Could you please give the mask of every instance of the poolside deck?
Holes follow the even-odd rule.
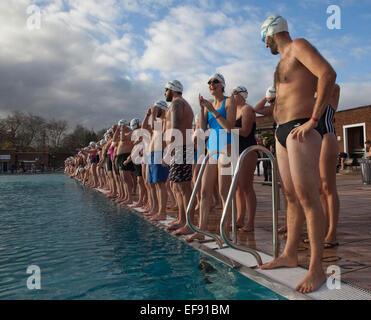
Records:
[[[341,280],[346,283],[371,291],[371,185],[363,185],[360,174],[337,174],[338,191],[340,199],[340,214],[338,228],[338,238],[339,246],[334,248],[324,250],[323,263],[326,270],[329,265],[336,265],[340,267],[341,271]],[[255,232],[249,233],[238,231],[238,242],[247,244],[247,245],[260,251],[272,254],[272,231],[271,186],[256,183],[255,188],[258,203],[257,208]],[[310,245],[302,242],[298,248],[299,262],[300,266],[308,269],[310,253]],[[209,218],[210,230],[216,232],[219,227],[219,223],[221,215],[221,210],[214,210]],[[285,225],[285,214],[284,203],[281,196],[281,209],[279,212],[279,226]],[[285,240],[280,237],[280,250],[282,251],[285,245]],[[169,210],[168,215],[175,217],[177,213]],[[256,177],[255,181],[262,181],[262,177]],[[305,228],[303,231],[303,240],[305,237]],[[198,219],[196,214],[195,219]]]

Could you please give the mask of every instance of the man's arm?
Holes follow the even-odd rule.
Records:
[[[295,58],[303,64],[312,74],[318,78],[317,91],[317,97],[315,105],[313,110],[312,117],[319,120],[324,112],[327,106],[332,94],[336,79],[336,73],[330,64],[322,56],[307,40],[303,39],[297,39],[293,41],[293,46]]]

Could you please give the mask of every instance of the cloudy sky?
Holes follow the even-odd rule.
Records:
[[[342,89],[339,110],[371,104],[371,65],[369,61],[371,49],[371,0],[303,0],[299,1],[253,0],[226,1],[212,0],[64,0],[46,1],[24,0],[0,0],[0,118],[15,110],[32,112],[47,118],[64,119],[68,121],[71,129],[78,123],[90,128],[100,129],[111,125],[119,119],[142,118],[147,108],[156,100],[163,98],[163,88],[168,80],[179,79],[185,87],[184,95],[197,114],[199,110],[197,100],[198,92],[208,97],[207,78],[216,71],[221,72],[227,81],[227,93],[235,86],[244,85],[249,89],[249,104],[255,104],[265,93],[267,87],[272,85],[273,73],[280,56],[272,56],[261,41],[260,26],[269,15],[279,13],[287,19],[292,37],[303,37],[309,40],[333,66],[337,73]],[[329,5],[337,5],[341,10],[341,29],[329,30],[326,22],[332,14],[326,12]]]

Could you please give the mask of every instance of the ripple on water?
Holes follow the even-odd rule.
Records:
[[[3,176],[0,181],[0,263],[0,299],[248,299],[280,299],[280,297],[252,282],[218,262],[206,258],[196,251],[132,213],[123,209],[96,192],[83,187],[74,181],[62,175],[38,175],[34,176]],[[38,265],[41,270],[41,290],[28,290],[26,286],[27,277],[26,268],[32,264]],[[198,268],[201,262],[210,264],[209,268]]]

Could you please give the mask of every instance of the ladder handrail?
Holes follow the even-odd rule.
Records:
[[[203,173],[204,173],[206,166],[206,164],[208,160],[212,155],[220,153],[225,154],[223,151],[218,151],[218,150],[211,153],[207,153],[203,161],[197,177],[195,185],[194,185],[190,200],[189,201],[186,211],[186,220],[189,227],[193,232],[202,234],[213,238],[218,244],[221,249],[223,246],[218,236],[217,235],[205,230],[202,230],[192,224],[190,217],[190,212],[195,200],[197,192],[200,187]],[[231,165],[233,165],[232,162],[231,161]]]
[[[278,185],[277,181],[278,175],[277,167],[275,158],[269,150],[262,146],[254,145],[244,150],[241,154],[238,160],[225,205],[223,211],[222,217],[220,225],[220,233],[223,240],[229,247],[252,254],[256,259],[259,265],[262,265],[262,261],[260,255],[253,249],[246,246],[240,245],[236,243],[230,243],[224,233],[224,225],[226,221],[227,212],[229,208],[231,200],[233,199],[237,185],[238,178],[242,161],[248,153],[258,150],[263,152],[267,154],[271,163],[272,171],[272,213],[273,235],[273,240],[274,258],[277,258],[279,253],[278,238],[277,228],[278,222],[277,206],[278,198]]]

